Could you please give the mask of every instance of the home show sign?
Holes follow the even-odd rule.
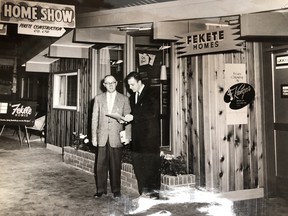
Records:
[[[65,31],[64,27],[65,28],[75,28],[75,6],[67,5],[43,3],[43,2],[26,1],[16,0],[0,0],[0,22],[18,24],[18,34],[25,34],[43,36],[52,36],[59,37],[63,35]]]
[[[36,102],[22,101],[16,101],[10,102],[0,101],[0,124],[3,125],[20,125],[33,126],[35,121],[36,107]]]
[[[205,54],[233,50],[238,50],[242,48],[243,40],[239,40],[240,34],[240,30],[232,26],[227,27],[217,28],[209,30],[200,31],[178,36],[180,39],[176,42],[177,46],[177,52],[180,57],[191,55]]]

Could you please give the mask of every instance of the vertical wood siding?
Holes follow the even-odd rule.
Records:
[[[208,189],[221,192],[255,188],[264,186],[263,179],[263,141],[261,115],[260,96],[261,88],[259,43],[246,43],[246,49],[242,52],[213,54],[198,56],[190,56],[183,58],[177,58],[173,66],[174,72],[171,86],[172,90],[172,101],[171,105],[172,115],[172,144],[175,155],[181,154],[190,155],[189,160],[193,162],[191,168],[198,177],[198,184],[203,185]],[[241,63],[246,64],[247,82],[254,87],[256,95],[254,100],[248,107],[247,115],[248,117],[248,124],[231,125],[226,125],[226,106],[224,101],[225,87],[225,72],[224,68],[226,63]],[[175,56],[177,56],[175,49],[172,49]]]
[[[52,64],[51,68],[52,72],[49,78],[48,104],[47,121],[47,143],[49,143],[58,146],[67,146],[71,144],[72,138],[72,134],[74,131],[79,133],[88,134],[90,133],[89,124],[91,100],[91,73],[89,69],[90,65],[88,59],[61,59],[56,62]],[[75,110],[53,109],[53,73],[58,72],[77,72],[80,68],[80,77],[79,96],[80,100],[79,104],[79,108],[77,111]]]

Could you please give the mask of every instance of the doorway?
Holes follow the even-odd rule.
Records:
[[[156,41],[152,39],[151,35],[141,35],[133,35],[135,44],[135,55],[133,61],[134,61],[135,69],[140,74],[145,85],[148,85],[153,90],[155,97],[157,101],[157,110],[159,110],[160,140],[161,150],[167,152],[171,151],[169,130],[170,128],[170,105],[169,107],[170,99],[170,67],[169,63],[164,63],[169,61],[164,57],[169,56],[169,50],[161,50],[162,44],[163,46],[163,41]],[[166,78],[161,80],[161,68],[165,65],[166,72]]]
[[[272,63],[273,95],[273,113],[274,133],[274,137],[275,149],[274,151],[275,163],[276,193],[282,197],[288,197],[288,171],[287,167],[288,163],[288,50],[282,50],[272,53],[271,59]]]

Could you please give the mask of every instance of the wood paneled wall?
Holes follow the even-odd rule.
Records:
[[[172,127],[171,133],[173,153],[177,155],[182,154],[187,155],[192,165],[193,173],[197,175],[198,185],[203,186],[210,190],[223,192],[255,188],[264,186],[263,177],[263,140],[261,116],[261,105],[260,96],[262,83],[261,83],[259,59],[259,44],[246,42],[246,49],[242,52],[234,52],[194,56],[182,58],[176,58],[173,67],[173,71],[171,87],[172,91],[172,101],[171,106],[172,118],[171,123]],[[242,63],[246,65],[247,75],[247,82],[254,87],[256,95],[255,100],[248,107],[247,115],[248,117],[248,124],[233,125],[226,125],[226,106],[224,101],[225,87],[225,72],[224,68],[226,63]],[[175,47],[171,46],[174,51],[174,57],[177,56]]]
[[[46,128],[47,132],[47,137],[46,139],[47,143],[52,144],[58,146],[66,146],[71,144],[72,138],[72,134],[74,131],[78,133],[89,134],[90,132],[90,123],[89,119],[91,119],[91,82],[92,82],[90,66],[90,60],[86,59],[66,59],[62,58],[52,64],[51,69],[52,73],[50,74],[49,81],[48,101],[47,120],[46,119],[47,124]],[[80,97],[79,107],[78,111],[73,110],[53,109],[53,73],[60,72],[75,72],[79,69],[80,71],[80,87],[79,85],[80,92],[79,99]]]

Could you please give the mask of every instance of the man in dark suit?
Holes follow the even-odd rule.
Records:
[[[152,89],[147,86],[143,83],[139,73],[135,72],[132,72],[126,77],[129,87],[133,92],[130,98],[130,103],[132,111],[130,115],[125,115],[125,121],[132,122],[132,153],[133,165],[138,184],[138,190],[140,195],[144,195],[154,199],[159,199],[160,181],[160,130],[159,109],[157,105],[157,98],[155,94],[153,94]]]
[[[128,97],[116,91],[117,82],[114,76],[108,75],[104,78],[104,82],[103,84],[107,90],[105,93],[100,94],[95,97],[92,116],[92,143],[97,149],[95,156],[95,161],[94,174],[96,185],[96,193],[93,197],[98,198],[107,193],[107,184],[108,170],[111,188],[111,191],[116,198],[121,196],[120,188],[121,190],[121,168],[122,146],[120,138],[120,133],[123,129],[122,120],[112,118],[107,116],[107,114],[119,114],[119,116],[124,116],[132,111],[131,110]],[[127,125],[125,128],[126,134],[126,139],[123,144],[129,144],[131,137],[131,125]]]

